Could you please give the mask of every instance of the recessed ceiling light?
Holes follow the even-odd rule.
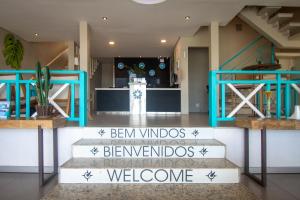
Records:
[[[115,46],[115,42],[113,41],[109,41],[109,45],[113,46],[114,44]]]
[[[191,20],[190,19],[190,16],[186,16],[185,19],[187,21]]]
[[[167,42],[166,39],[162,39],[161,42],[162,43],[166,43]]]
[[[102,17],[103,20],[106,21],[109,19],[106,17]]]
[[[133,0],[134,2],[142,4],[157,4],[165,2],[167,0]]]
[[[38,33],[34,33],[34,36],[37,37],[40,35]]]

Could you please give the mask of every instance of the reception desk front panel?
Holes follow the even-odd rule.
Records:
[[[119,112],[129,111],[129,89],[121,89],[107,88],[96,89],[96,107],[97,111],[108,111],[106,112],[121,111]]]
[[[147,88],[146,107],[146,112],[181,112],[181,90],[178,88]],[[96,106],[97,112],[129,112],[130,108],[129,109],[130,104],[129,95],[129,88],[96,88]]]
[[[147,98],[146,105],[147,112],[180,112],[181,110],[181,97],[180,90],[176,89],[171,90],[150,88],[148,89],[147,90]]]

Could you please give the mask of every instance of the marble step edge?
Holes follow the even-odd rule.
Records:
[[[144,168],[130,169],[129,168],[123,169],[117,168],[119,169],[90,169],[61,169],[59,176],[59,183],[80,184],[100,183],[113,184],[151,184],[155,183],[164,184],[164,183],[171,184],[213,184],[220,183],[224,184],[229,183],[239,183],[240,179],[240,173],[238,169],[221,169],[207,168],[203,169],[197,168],[196,169],[190,168],[186,169],[158,168],[154,169],[148,168]]]
[[[74,158],[109,158],[113,159],[118,158],[197,158],[201,159],[206,158],[225,158],[226,150],[225,145],[215,140],[204,141],[188,140],[165,141],[157,140],[129,140],[115,140],[83,139],[72,145],[72,154]]]
[[[122,184],[126,183],[130,184],[145,183],[181,183],[185,184],[198,183],[207,183],[211,184],[218,183],[238,183],[240,179],[240,170],[236,165],[225,159],[205,159],[205,161],[200,162],[194,159],[174,159],[181,162],[179,163],[169,159],[167,163],[165,159],[144,159],[144,163],[136,159],[125,159],[119,159],[118,162],[110,162],[113,160],[108,160],[110,164],[103,164],[106,163],[104,159],[75,159],[73,158],[60,168],[59,179],[59,183],[109,183]],[[196,162],[191,165],[191,161]],[[151,163],[153,160],[158,162]],[[125,160],[126,164],[121,162]],[[162,160],[165,163],[161,163]]]
[[[239,167],[230,161],[225,158],[207,158],[203,159],[191,158],[116,158],[112,159],[102,158],[72,158],[64,163],[59,169],[77,169],[81,168],[83,169],[87,168],[89,169],[112,168],[119,168],[117,169],[126,168],[189,168],[187,169],[196,168],[211,168],[218,169],[216,168],[229,169],[239,169]]]
[[[146,127],[142,128],[128,127],[88,127],[84,129],[84,138],[88,138],[93,139],[97,138],[106,139],[213,139],[214,129],[210,127]]]
[[[163,146],[167,145],[172,146],[179,146],[177,145],[184,146],[226,146],[223,143],[215,139],[182,139],[178,140],[174,139],[125,139],[121,140],[117,139],[93,139],[83,138],[74,143],[73,146],[98,146],[111,145],[109,146],[115,145],[119,145],[126,146],[124,145],[137,146],[143,146],[147,145],[154,146]]]

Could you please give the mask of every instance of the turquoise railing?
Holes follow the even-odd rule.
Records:
[[[238,70],[246,66],[255,64],[259,61],[263,63],[275,63],[275,56],[274,45],[272,44],[262,36],[258,36],[238,51],[232,56],[219,66],[219,70]]]
[[[70,115],[65,119],[69,121],[74,121],[78,122],[80,126],[86,126],[87,122],[87,76],[86,72],[82,71],[68,70],[52,70],[49,72],[53,75],[77,75],[79,80],[62,80],[64,79],[56,80],[51,80],[51,84],[56,85],[60,85],[69,84],[71,89],[70,102]],[[14,86],[15,90],[15,118],[19,119],[21,115],[21,94],[20,87],[24,84],[26,93],[25,96],[25,118],[30,120],[30,102],[31,92],[32,86],[34,86],[36,82],[35,80],[25,78],[21,79],[21,75],[23,77],[27,76],[31,76],[35,74],[35,70],[0,70],[0,75],[9,75],[15,75],[15,79],[5,80],[1,79],[1,76],[0,77],[0,84],[5,85],[6,99],[8,101],[13,101],[11,98],[11,87],[9,86]],[[75,93],[75,88],[79,88],[79,104],[77,108],[75,102],[76,98]],[[11,113],[8,113],[8,117],[11,118]],[[78,114],[74,111],[78,109]]]
[[[226,110],[226,102],[227,94],[226,90],[231,90],[236,87],[237,91],[238,89],[237,85],[241,86],[244,85],[253,85],[253,89],[257,88],[257,93],[259,90],[268,91],[273,91],[276,95],[276,104],[271,105],[276,108],[275,115],[277,119],[281,119],[283,115],[286,119],[291,115],[292,107],[293,107],[292,102],[297,102],[300,90],[299,86],[300,82],[300,71],[254,71],[232,70],[217,70],[215,71],[209,71],[209,124],[213,127],[218,126],[218,122],[223,121],[233,121],[237,118],[235,113],[234,116],[230,116]],[[273,79],[265,77],[264,79],[254,80],[256,79],[242,80],[226,80],[222,79],[222,75],[226,74],[237,75],[241,74],[258,75],[272,75],[276,78]],[[244,96],[249,102],[251,100]],[[289,77],[289,76],[293,78],[288,79],[285,77]],[[263,108],[264,105],[257,105]]]

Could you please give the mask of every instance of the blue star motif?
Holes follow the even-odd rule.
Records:
[[[202,155],[203,156],[205,156],[206,153],[208,153],[207,148],[203,147],[200,152]]]
[[[141,91],[137,89],[137,91],[136,89],[133,93],[134,98],[137,99],[141,99],[142,95],[142,91]]]
[[[192,133],[195,137],[196,138],[199,133],[199,131],[198,130],[194,130]]]
[[[206,175],[212,182],[213,180],[217,175],[215,173],[217,172],[210,171],[210,173]]]
[[[94,148],[90,150],[91,152],[94,156],[99,152],[98,149],[99,148],[93,147]]]
[[[102,137],[105,133],[104,129],[100,129],[100,131],[98,131],[98,134]]]
[[[88,181],[93,175],[90,173],[92,172],[87,170],[82,176]]]

